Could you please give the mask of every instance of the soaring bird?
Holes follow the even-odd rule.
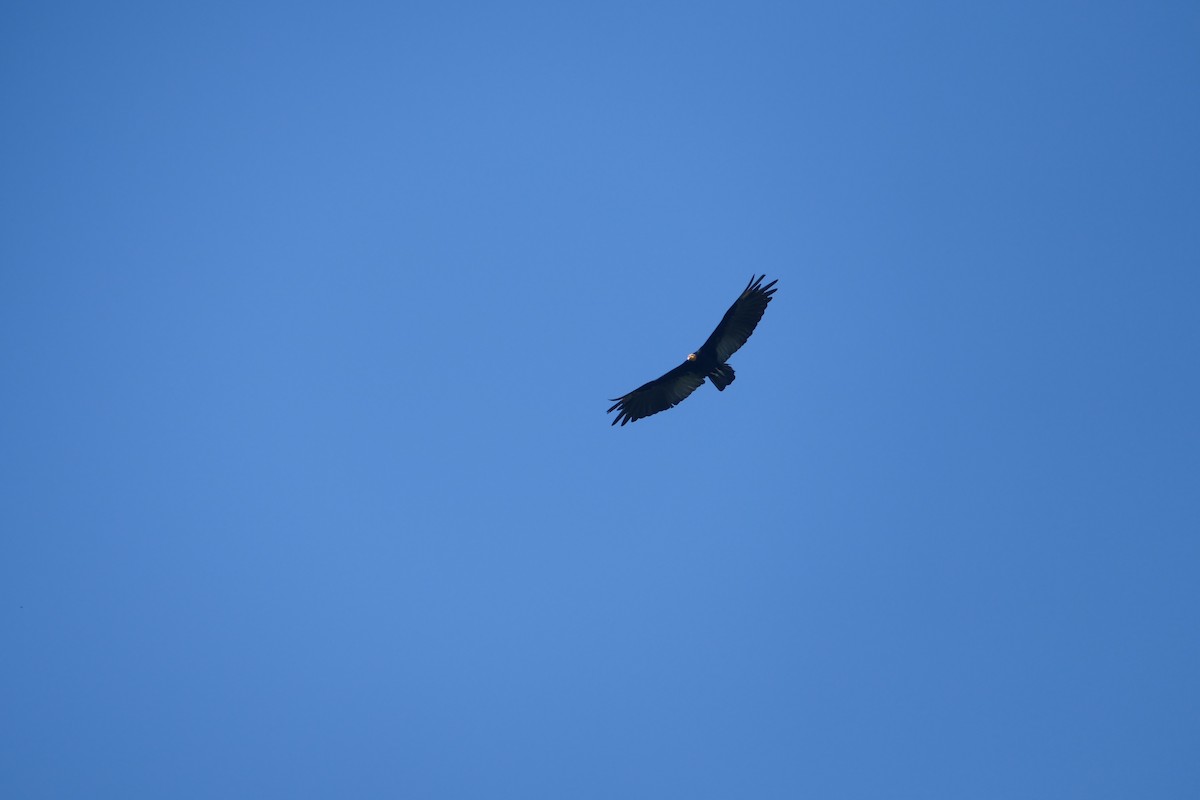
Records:
[[[748,340],[764,313],[775,292],[776,279],[763,286],[764,275],[751,278],[750,282],[726,313],[714,331],[697,351],[688,355],[684,362],[662,376],[618,398],[608,412],[619,410],[611,425],[624,424],[655,414],[673,407],[684,400],[708,378],[720,392],[735,380],[734,369],[726,362]]]

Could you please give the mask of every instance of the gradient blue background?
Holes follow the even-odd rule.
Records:
[[[0,11],[0,526],[0,794],[7,798],[409,797],[414,798],[1196,798],[1200,792],[1200,7],[1193,2],[501,4],[437,3],[9,3]],[[706,386],[672,412],[613,430],[605,402],[674,366],[704,339],[754,271],[779,279],[779,291],[723,395]]]

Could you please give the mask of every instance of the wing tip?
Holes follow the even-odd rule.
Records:
[[[610,426],[616,426],[619,422],[622,427],[631,420],[628,409],[624,407],[625,397],[610,399],[616,401],[614,405],[609,408],[606,413],[610,413],[617,409],[619,411],[610,424]]]
[[[777,278],[764,285],[761,282],[766,279],[766,274],[760,275],[752,275],[751,279],[743,293],[743,295],[755,293],[765,294],[768,298],[777,291],[773,288],[778,282]]]

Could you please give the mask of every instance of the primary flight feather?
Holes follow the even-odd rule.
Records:
[[[754,277],[726,313],[714,331],[697,351],[688,355],[684,362],[664,375],[618,398],[608,412],[619,411],[612,425],[629,423],[673,407],[686,398],[708,378],[721,392],[736,379],[733,368],[726,362],[751,336],[772,298],[777,279],[763,285],[764,276]]]

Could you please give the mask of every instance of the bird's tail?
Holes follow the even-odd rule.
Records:
[[[727,363],[719,366],[709,373],[708,377],[719,391],[724,391],[725,388],[735,380],[735,373],[732,367]]]

